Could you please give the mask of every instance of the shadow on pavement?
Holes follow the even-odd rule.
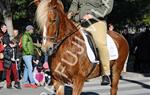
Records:
[[[144,73],[143,76],[146,77],[150,77],[150,73]]]
[[[65,95],[72,95],[72,88],[69,86],[65,86]],[[81,95],[100,95],[94,92],[82,92]]]
[[[140,82],[136,80],[125,79],[123,78],[120,80],[128,81],[129,82],[138,84],[142,86],[143,88],[150,89],[150,85]]]
[[[81,95],[100,95],[94,92],[82,92]]]

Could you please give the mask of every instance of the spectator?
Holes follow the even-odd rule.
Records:
[[[1,26],[1,30],[3,34],[3,39],[2,40],[4,45],[7,45],[10,41],[10,37],[7,31],[7,27],[6,24],[2,24]]]
[[[0,52],[2,55],[0,55],[1,56],[0,59],[0,82],[2,79],[2,77],[1,77],[3,73],[4,68],[3,67],[4,61],[3,60],[3,53],[4,49],[2,41],[2,35],[0,35]]]
[[[4,24],[1,24],[1,35],[3,35],[2,38],[2,42],[4,47],[8,44],[9,44],[10,41],[10,37],[8,33],[6,24],[2,23]],[[3,75],[2,76],[2,80],[5,80],[5,75],[6,77],[5,72],[6,72],[4,67]]]
[[[43,86],[45,82],[45,76],[44,71],[43,64],[45,60],[44,61],[44,56],[42,56],[40,49],[36,47],[35,50],[36,51],[34,56],[33,57],[34,68],[33,75],[35,82],[38,86]]]
[[[23,55],[23,59],[25,64],[23,65],[25,66],[24,71],[24,76],[23,74],[24,82],[25,82],[23,86],[26,87],[37,88],[37,85],[36,87],[35,82],[33,78],[33,74],[32,69],[33,71],[32,62],[32,57],[34,54],[34,47],[32,38],[31,37],[32,32],[33,34],[34,27],[32,25],[28,25],[26,28],[26,30],[22,37],[22,43]],[[28,79],[29,77],[29,81]],[[30,84],[29,82],[30,80]]]
[[[150,68],[149,70],[150,66],[150,43],[149,45],[150,39],[150,31],[147,27],[145,32],[141,32],[135,39],[136,50],[135,51],[135,61],[134,68],[136,72],[145,73],[150,73]]]
[[[45,82],[45,77],[44,70],[42,65],[38,63],[35,64],[39,64],[34,68],[33,75],[34,79],[36,84],[39,86],[43,86]]]
[[[111,31],[109,32],[114,31],[114,26],[112,24],[108,24],[108,31]]]
[[[12,88],[11,79],[10,80],[11,70],[13,73],[15,82],[14,87],[18,89],[21,89],[19,80],[18,75],[17,69],[16,66],[17,68],[16,64],[16,60],[19,60],[17,59],[16,58],[16,54],[15,56],[16,52],[16,51],[14,47],[15,47],[15,44],[11,41],[10,40],[9,45],[8,43],[4,49],[4,67],[6,70],[6,80],[7,88],[10,88],[8,89]]]
[[[22,48],[20,47],[21,39],[21,33],[19,36],[19,31],[16,29],[14,29],[13,34],[14,38],[13,41],[14,41],[16,45],[15,49],[16,47],[16,54],[19,60],[17,61],[17,65],[18,69],[19,77],[21,77],[21,69],[22,55]]]

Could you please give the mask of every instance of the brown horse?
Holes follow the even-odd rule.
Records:
[[[86,48],[83,37],[82,36],[80,32],[77,28],[72,22],[73,21],[69,20],[63,10],[63,6],[61,2],[58,0],[42,0],[38,5],[37,12],[36,10],[37,21],[43,33],[43,37],[42,48],[45,52],[52,55],[49,58],[49,65],[52,73],[52,77],[54,81],[54,85],[56,89],[56,95],[64,95],[64,84],[66,83],[68,84],[72,84],[73,92],[72,90],[72,95],[80,95],[81,92],[83,87],[84,83],[85,80],[97,77],[101,75],[101,67],[98,63],[94,69],[93,68],[93,64],[91,64],[89,60],[86,52]],[[112,71],[111,77],[112,81],[111,86],[111,95],[115,95],[117,94],[118,86],[119,79],[129,52],[128,49],[128,45],[127,41],[123,38],[123,36],[115,32],[109,32],[109,34],[113,39],[117,46],[119,52],[119,56],[118,59],[111,61],[111,73]]]

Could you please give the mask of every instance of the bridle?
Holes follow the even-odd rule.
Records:
[[[48,49],[45,53],[49,56],[50,56],[56,52],[59,47],[66,39],[77,31],[78,31],[78,29],[65,35],[64,37],[59,40],[58,39],[59,34],[60,32],[59,27],[60,23],[60,19],[58,13],[56,9],[50,8],[50,11],[55,11],[56,13],[56,19],[50,20],[49,24],[50,23],[51,26],[53,23],[56,23],[56,31],[54,35],[53,36],[49,36],[47,35],[42,38],[44,39],[48,39],[52,42],[52,46],[48,48]]]
[[[48,39],[54,43],[56,42],[59,34],[59,26],[60,20],[57,12],[56,11],[56,9],[50,8],[50,11],[54,11],[57,13],[56,18],[57,19],[50,20],[49,23],[51,25],[54,23],[56,23],[56,31],[54,35],[53,36],[49,36],[47,35],[42,38],[44,39]]]

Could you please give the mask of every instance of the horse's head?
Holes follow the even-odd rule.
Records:
[[[36,16],[38,17],[36,17],[38,25],[39,25],[42,32],[43,32],[43,36],[42,49],[44,52],[47,52],[50,47],[54,44],[58,36],[59,28],[60,19],[59,12],[62,11],[63,11],[63,5],[60,1],[54,0],[41,0],[39,4],[38,5],[37,11],[36,12]]]

